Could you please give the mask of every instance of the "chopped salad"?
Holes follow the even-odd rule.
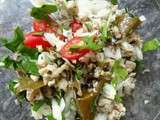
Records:
[[[146,42],[143,46],[143,42],[137,30],[137,29],[145,19],[132,14],[125,9],[119,9],[116,0],[55,0],[51,1],[37,0],[30,0],[34,6],[31,10],[31,15],[33,18],[32,31],[24,34],[20,27],[16,27],[13,39],[1,38],[1,43],[14,53],[6,55],[2,58],[0,65],[10,69],[14,69],[17,73],[17,79],[11,80],[8,86],[11,91],[15,94],[19,102],[28,101],[31,105],[32,116],[37,120],[45,118],[47,120],[118,120],[126,114],[126,109],[123,103],[123,98],[126,96],[131,95],[135,87],[137,62],[143,60],[143,52],[154,50],[160,47],[160,41],[156,39]]]

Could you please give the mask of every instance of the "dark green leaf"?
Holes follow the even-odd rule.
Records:
[[[17,80],[18,79],[9,81],[8,85],[8,89],[14,93],[16,94],[16,90],[15,85],[17,84]]]
[[[2,61],[4,64],[4,65],[6,68],[15,69],[19,66],[17,64],[20,62],[17,62],[12,59],[8,56],[4,56],[2,60]]]
[[[62,90],[56,90],[54,96],[54,97],[58,103],[59,105],[62,97]]]
[[[121,65],[121,60],[116,60],[112,68],[111,73],[112,71],[112,78],[113,76],[112,81],[113,86],[117,86],[117,85],[120,81],[125,79],[128,75],[128,73],[126,69]]]
[[[26,58],[27,59],[23,59],[21,64],[25,72],[33,75],[39,75],[38,70],[38,66],[37,68],[36,61],[35,60],[31,60]]]
[[[55,120],[57,119],[54,119],[53,115],[51,114],[47,116],[47,120]]]
[[[97,111],[98,102],[100,95],[101,94],[97,95],[94,99],[91,104],[91,109],[93,113],[96,113]]]
[[[111,0],[111,2],[113,5],[117,5],[118,4],[118,0]]]
[[[27,56],[25,56],[18,58],[21,60],[17,61],[12,59],[8,56],[6,56],[2,61],[5,65],[6,69],[7,68],[18,70],[17,69],[24,71],[29,74],[38,75],[39,73],[38,74],[38,69],[36,63],[36,61],[34,60],[29,59],[31,58],[27,58]]]
[[[45,104],[45,101],[43,100],[38,100],[40,101],[35,101],[32,106],[32,110],[34,111],[38,111],[39,110],[41,106]]]
[[[144,52],[152,51],[160,49],[160,40],[156,39],[152,39],[154,40],[149,40],[144,42],[143,49]]]
[[[49,5],[46,4],[44,5],[43,5],[40,7],[33,7],[31,12],[31,16],[37,19],[43,20],[44,19],[48,21],[49,19],[48,15],[57,11],[57,6],[55,5],[51,5],[47,4]]]
[[[116,95],[114,101],[118,103],[122,103],[123,101],[123,97],[118,95]]]
[[[31,58],[32,59],[37,59],[38,57],[38,50],[35,48],[30,48],[23,45],[23,43],[19,44],[19,46],[17,48],[17,52],[22,54],[23,55]]]
[[[92,25],[88,23],[85,24],[85,25],[89,32],[90,31],[92,30]]]
[[[144,60],[137,60],[133,61],[136,63],[136,71],[142,71],[144,68]]]
[[[14,36],[13,40],[9,41],[4,44],[4,46],[11,50],[11,51],[16,52],[17,48],[19,45],[20,44],[22,43],[24,39],[23,32],[20,28],[21,27],[17,27],[14,32]]]

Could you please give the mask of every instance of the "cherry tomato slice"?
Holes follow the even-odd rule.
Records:
[[[74,19],[71,23],[70,26],[72,30],[72,32],[76,32],[78,29],[82,28],[83,25],[82,24],[80,21]]]
[[[35,48],[37,47],[35,46],[42,45],[43,48],[48,48],[53,47],[44,39],[46,38],[42,35],[34,35],[33,33],[29,33],[25,35],[24,45],[28,47]]]
[[[70,47],[77,44],[81,42],[81,41],[80,37],[75,37],[72,39],[65,45],[64,46],[61,50],[60,52],[63,57],[70,60],[77,60],[84,55],[90,51],[89,49],[76,50],[75,52],[70,51]]]
[[[59,26],[53,19],[49,17],[50,21],[49,23],[45,20],[39,20],[35,19],[33,22],[33,27],[34,31],[39,32],[56,32],[59,27]]]

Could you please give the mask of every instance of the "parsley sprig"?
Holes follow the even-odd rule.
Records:
[[[58,9],[56,5],[46,4],[45,4],[40,7],[33,7],[30,14],[31,14],[31,16],[35,18],[40,20],[44,20],[48,21],[49,19],[49,14],[56,12]]]
[[[38,50],[33,48],[31,48],[24,46],[23,41],[24,41],[24,37],[22,29],[19,28],[21,27],[17,27],[14,32],[14,36],[13,39],[10,40],[6,38],[1,38],[0,40],[1,44],[13,52],[13,57],[12,57],[8,55],[4,55],[0,61],[3,62],[6,68],[9,68],[17,70],[17,69],[20,70],[24,71],[29,74],[38,75],[38,69],[36,64],[36,60],[38,57]],[[14,56],[18,56],[17,57],[15,60]]]
[[[112,75],[112,85],[116,87],[120,81],[125,80],[128,75],[128,73],[126,69],[121,65],[121,60],[116,60],[113,66],[111,71]]]

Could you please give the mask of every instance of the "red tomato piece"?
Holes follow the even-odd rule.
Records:
[[[33,27],[34,31],[39,32],[56,32],[59,27],[59,26],[53,19],[49,17],[50,18],[50,22],[49,23],[45,20],[36,20],[36,18],[33,22]]]
[[[71,50],[70,52],[70,47],[74,45],[76,45],[81,42],[81,41],[80,37],[76,37],[72,39],[65,45],[64,46],[61,50],[60,52],[63,57],[70,60],[77,60],[84,55],[90,51],[90,50],[86,48],[86,49],[77,50],[73,52]]]
[[[35,46],[42,45],[43,48],[48,48],[53,47],[44,39],[46,38],[42,35],[34,35],[33,33],[29,33],[25,35],[24,45],[28,47],[35,48],[37,47]]]
[[[70,25],[70,26],[72,30],[72,32],[75,32],[79,29],[83,27],[81,26],[83,26],[81,22],[77,20],[73,20]]]

